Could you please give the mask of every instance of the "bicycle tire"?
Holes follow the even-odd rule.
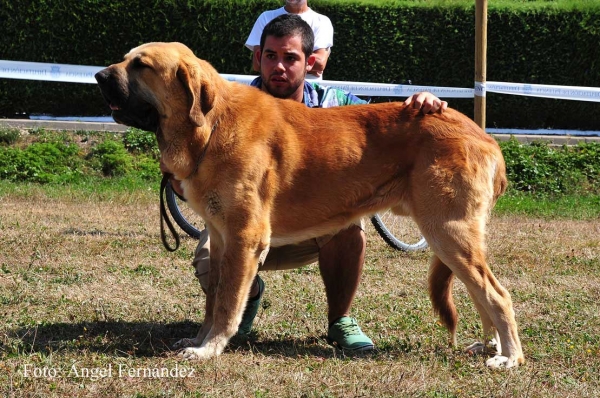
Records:
[[[181,200],[177,195],[169,182],[166,187],[165,192],[167,207],[173,219],[182,230],[191,237],[199,240],[209,233],[204,226],[200,217],[196,215],[197,220],[193,222],[189,220],[190,216],[186,217],[182,208],[185,204],[185,201]],[[185,212],[191,215],[192,210],[188,208]]]
[[[372,224],[377,232],[389,246],[397,250],[408,252],[412,252],[424,250],[429,246],[424,237],[422,237],[416,225],[408,225],[414,222],[408,217],[404,217],[395,215],[389,210],[382,213],[375,214],[371,219]],[[399,226],[402,226],[404,231],[400,231]]]

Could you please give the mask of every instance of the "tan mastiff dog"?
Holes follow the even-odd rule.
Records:
[[[391,103],[311,109],[295,101],[277,99],[253,87],[226,81],[207,62],[197,58],[189,48],[179,43],[147,43],[131,50],[122,61],[97,73],[96,78],[117,122],[156,133],[163,162],[181,183],[189,205],[205,219],[211,237],[210,258],[210,287],[207,294],[205,319],[196,338],[180,340],[175,347],[185,347],[180,354],[187,359],[205,359],[219,355],[237,330],[261,253],[268,248],[297,242],[343,229],[360,218],[390,208],[397,214],[408,215],[415,220],[434,253],[430,265],[429,292],[434,308],[449,331],[452,343],[456,343],[457,315],[451,292],[454,275],[464,283],[481,317],[485,337],[496,337],[498,354],[486,361],[489,367],[514,367],[524,362],[510,295],[492,274],[486,262],[486,222],[493,206],[507,186],[503,156],[496,142],[467,117],[453,110],[426,116],[400,103]]]

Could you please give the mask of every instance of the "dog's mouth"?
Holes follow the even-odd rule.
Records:
[[[120,106],[113,103],[109,103],[112,117],[117,123],[156,133],[159,126],[159,114],[157,110],[147,102],[137,101],[129,101],[126,106]]]
[[[156,132],[159,124],[159,113],[153,106],[136,95],[136,89],[128,82],[112,73],[109,67],[97,73],[95,76],[102,94],[110,109],[113,119],[118,123],[148,131]]]
[[[112,101],[102,88],[102,86],[100,86],[101,92],[103,96],[105,101],[108,105],[110,109],[112,112],[119,111],[122,109],[122,106],[117,104],[114,99]]]

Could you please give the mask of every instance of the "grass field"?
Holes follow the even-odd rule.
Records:
[[[183,362],[170,347],[180,338],[194,336],[203,317],[204,298],[190,266],[195,241],[184,239],[181,250],[168,254],[159,241],[157,196],[153,189],[114,192],[97,195],[65,191],[52,194],[33,185],[8,190],[5,184],[0,200],[0,312],[0,396],[161,397],[165,396],[254,397],[596,397],[600,388],[600,223],[594,217],[580,220],[540,218],[503,212],[491,219],[489,234],[489,262],[494,273],[511,293],[527,363],[518,369],[496,371],[484,368],[485,357],[467,355],[460,349],[478,339],[482,327],[462,284],[457,283],[454,290],[460,317],[457,349],[448,348],[447,334],[432,313],[425,286],[429,252],[407,254],[389,250],[372,229],[368,230],[368,252],[363,280],[352,312],[379,349],[373,354],[348,357],[325,344],[326,302],[317,266],[292,271],[263,273],[267,288],[255,325],[256,334],[247,340],[235,338],[221,357],[205,362]]]

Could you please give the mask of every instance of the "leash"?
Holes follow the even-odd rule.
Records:
[[[165,205],[166,187],[172,175],[169,173],[164,173],[161,181],[159,197],[160,197],[160,226],[161,240],[163,245],[167,251],[172,252],[176,251],[180,245],[180,237],[173,225],[167,214],[167,211]],[[219,123],[218,119],[212,128],[206,145],[196,164],[195,168],[192,174],[196,172],[201,162],[205,156],[211,139],[215,130]],[[170,233],[175,240],[175,247],[171,247],[167,241],[164,225],[166,223]],[[181,199],[184,201],[186,200],[174,190],[172,191]]]
[[[160,226],[161,240],[163,244],[167,251],[172,252],[176,251],[180,245],[180,238],[172,223],[167,214],[167,211],[165,205],[165,195],[166,187],[171,176],[171,175],[165,172],[161,181],[160,190]],[[171,247],[167,241],[166,233],[164,226],[165,222],[172,236],[175,240],[175,247]]]

